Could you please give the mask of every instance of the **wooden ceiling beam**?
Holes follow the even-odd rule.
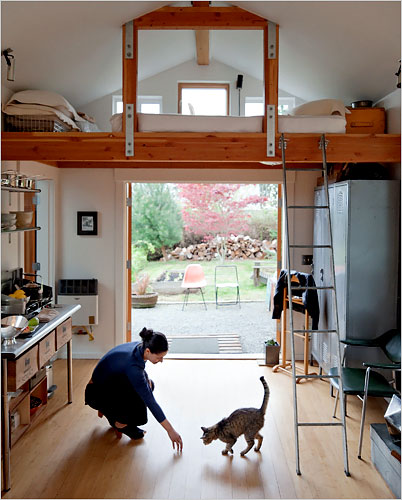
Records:
[[[139,29],[154,29],[158,30],[167,29],[189,29],[194,30],[217,29],[230,29],[234,30],[241,29],[264,29],[268,20],[237,7],[164,7],[140,17],[134,20],[134,25]]]
[[[93,133],[71,132],[64,133],[20,132],[3,132],[2,137],[2,160],[61,161],[78,161],[169,162],[173,165],[178,162],[197,162],[201,158],[206,162],[242,162],[281,161],[279,143],[280,135],[276,134],[276,157],[266,158],[266,134],[260,133],[136,133],[134,143],[135,158],[125,158],[125,139],[123,133]],[[399,163],[401,156],[401,135],[395,134],[325,134],[328,141],[327,154],[327,161],[332,163],[347,162],[370,162]],[[322,162],[322,153],[319,149],[320,134],[284,134],[287,141],[286,157],[287,161],[300,163],[313,162]]]
[[[242,169],[275,170],[282,169],[282,164],[271,165],[267,165],[260,162],[175,162],[153,162],[131,161],[120,162],[118,161],[113,162],[69,161],[58,161],[58,168],[89,168],[123,168],[146,169],[201,169],[235,169],[233,170]],[[316,163],[317,171],[319,166]]]
[[[209,65],[210,58],[209,53],[209,48],[210,30],[196,30],[195,33],[196,42],[196,46],[197,64],[200,65]]]

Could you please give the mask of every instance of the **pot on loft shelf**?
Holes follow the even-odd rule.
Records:
[[[138,277],[132,288],[132,308],[148,308],[155,307],[158,299],[158,293],[150,290],[149,281],[150,283],[150,277],[146,272]]]
[[[272,339],[268,339],[270,340],[265,341],[265,364],[268,365],[275,365],[279,364],[280,345],[274,340]]]

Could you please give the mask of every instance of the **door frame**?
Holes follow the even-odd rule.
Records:
[[[121,201],[121,211],[116,210],[116,235],[123,244],[124,260],[124,268],[116,262],[116,281],[119,276],[123,277],[116,289],[116,335],[115,340],[116,344],[131,341],[131,330],[129,336],[127,325],[132,322],[131,303],[131,271],[127,273],[126,264],[127,260],[131,261],[131,221],[131,206],[129,210],[126,200],[127,196],[126,185],[133,183],[209,183],[213,184],[220,183],[261,184],[278,184],[278,207],[277,264],[277,272],[280,271],[281,262],[283,262],[282,251],[282,208],[279,203],[280,195],[282,198],[282,170],[273,169],[261,170],[250,170],[222,171],[214,169],[206,169],[202,171],[189,169],[115,169],[116,191],[116,199]],[[123,313],[122,318],[127,318],[123,323],[119,318],[119,310]],[[128,234],[128,220],[130,216],[130,234]],[[124,217],[119,217],[119,213]],[[123,281],[123,287],[120,286]]]

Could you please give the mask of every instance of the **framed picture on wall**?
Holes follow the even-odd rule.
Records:
[[[90,235],[90,236],[98,234],[98,212],[77,212],[77,235]]]

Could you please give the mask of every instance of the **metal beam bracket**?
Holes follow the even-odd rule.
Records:
[[[133,34],[133,21],[131,21],[125,24],[125,58],[128,59],[133,59],[134,55],[133,40],[134,39]]]
[[[275,157],[275,134],[276,106],[274,105],[267,105],[267,157]]]
[[[275,59],[277,58],[276,27],[277,27],[276,23],[270,22],[268,22],[268,59]]]
[[[125,113],[125,155],[128,157],[134,157],[134,104],[126,104]]]

